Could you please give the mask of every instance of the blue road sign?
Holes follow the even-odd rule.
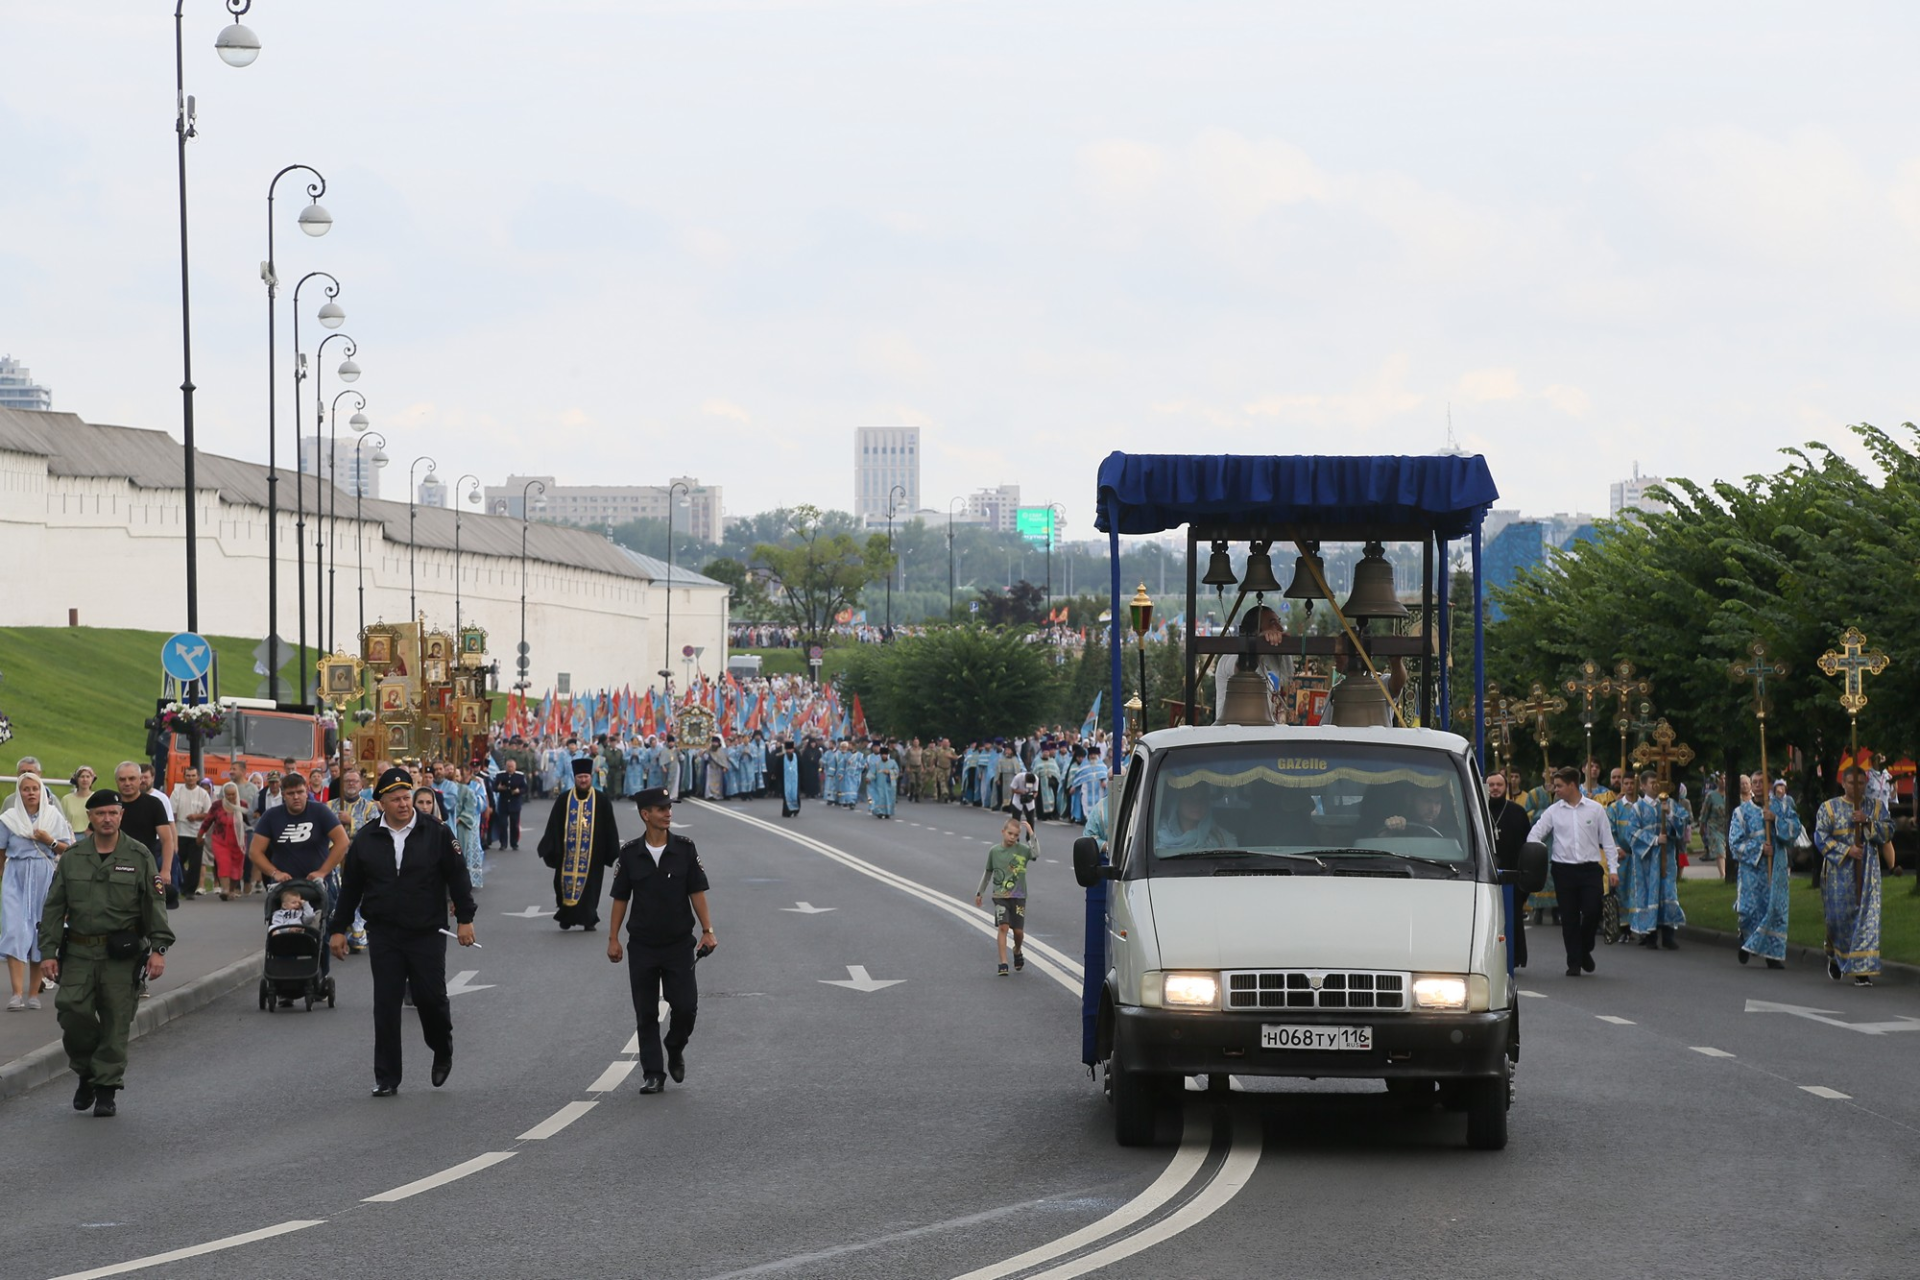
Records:
[[[196,682],[205,679],[209,673],[214,659],[214,650],[206,639],[194,633],[179,633],[168,639],[162,646],[162,664],[165,674],[182,683]]]

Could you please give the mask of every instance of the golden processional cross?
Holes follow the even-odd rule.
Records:
[[[1631,661],[1623,660],[1616,665],[1611,683],[1612,691],[1618,698],[1618,710],[1616,724],[1620,737],[1620,768],[1622,775],[1622,795],[1629,766],[1629,760],[1627,740],[1629,732],[1640,725],[1633,719],[1633,701],[1634,697],[1647,698],[1651,692],[1651,680],[1636,676],[1636,669]],[[1642,702],[1641,714],[1643,721],[1651,715],[1651,702]]]
[[[1767,645],[1757,638],[1749,647],[1750,660],[1737,660],[1730,665],[1729,674],[1734,681],[1750,680],[1753,687],[1753,708],[1759,730],[1761,773],[1768,786],[1772,784],[1767,759],[1766,720],[1771,705],[1765,684],[1769,678],[1783,679],[1790,671],[1786,663],[1769,660]],[[1772,880],[1773,852],[1771,795],[1754,797],[1754,802],[1761,810],[1765,827],[1767,877]],[[1731,788],[1729,793],[1737,796],[1737,788]]]
[[[1531,684],[1527,698],[1510,700],[1508,706],[1514,716],[1534,721],[1535,739],[1543,752],[1543,770],[1551,772],[1548,750],[1551,740],[1549,715],[1566,710],[1565,698],[1548,694],[1542,682],[1536,681]]]
[[[1672,794],[1671,772],[1675,765],[1684,766],[1694,758],[1694,750],[1685,743],[1676,741],[1677,733],[1663,716],[1655,725],[1652,732],[1652,741],[1636,747],[1632,756],[1634,763],[1642,766],[1653,765],[1657,770],[1660,795],[1664,800]]]
[[[1844,682],[1839,702],[1850,718],[1850,750],[1857,755],[1857,717],[1868,701],[1863,689],[1863,674],[1880,675],[1890,663],[1888,655],[1878,650],[1868,650],[1866,636],[1856,627],[1849,627],[1842,636],[1840,652],[1829,650],[1818,659],[1819,668],[1829,676],[1843,675]]]
[[[1612,694],[1612,681],[1603,675],[1601,665],[1592,659],[1585,659],[1580,665],[1581,678],[1565,680],[1562,687],[1568,695],[1581,695],[1586,759],[1592,759],[1592,740],[1597,700]],[[1584,773],[1585,759],[1581,765]]]

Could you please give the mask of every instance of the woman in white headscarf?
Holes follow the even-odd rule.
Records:
[[[71,847],[75,836],[60,805],[51,801],[39,774],[21,775],[16,802],[0,813],[0,835],[5,838],[0,850],[0,954],[7,958],[12,995],[6,1009],[10,1012],[40,1008],[41,963],[38,936],[43,906],[51,883],[56,859]]]
[[[216,802],[204,821],[202,830],[213,858],[220,899],[227,902],[234,894],[244,892],[243,879],[246,862],[244,851],[246,816],[239,785],[230,781],[222,786]]]

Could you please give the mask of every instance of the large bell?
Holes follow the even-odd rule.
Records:
[[[1310,549],[1297,557],[1292,579],[1284,593],[1285,598],[1305,600],[1325,599],[1318,582],[1325,579],[1324,559],[1317,553],[1317,544],[1308,544]],[[1320,571],[1317,580],[1313,569]]]
[[[1275,724],[1269,693],[1269,683],[1258,670],[1237,670],[1228,678],[1224,703],[1214,723],[1223,725],[1266,726]]]
[[[1336,727],[1389,727],[1392,722],[1391,704],[1379,681],[1356,663],[1357,671],[1351,671],[1330,693],[1328,719]]]
[[[1410,613],[1397,597],[1391,563],[1385,557],[1380,543],[1367,543],[1362,561],[1354,567],[1352,591],[1341,612],[1349,618],[1406,618]]]
[[[1277,593],[1281,591],[1281,585],[1273,574],[1270,551],[1271,542],[1251,542],[1247,561],[1245,578],[1240,585],[1244,593]]]
[[[1228,544],[1224,541],[1213,541],[1207,570],[1201,581],[1204,585],[1223,592],[1225,588],[1234,586],[1237,580],[1234,573],[1228,549]]]

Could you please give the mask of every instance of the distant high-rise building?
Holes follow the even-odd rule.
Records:
[[[439,477],[437,471],[430,471],[426,477],[420,480],[417,491],[417,501],[421,506],[444,507],[448,506],[448,484]]]
[[[28,410],[46,411],[51,409],[51,389],[32,383],[30,371],[9,356],[0,356],[0,407]]]
[[[520,518],[522,497],[529,481],[538,481],[546,487],[543,497],[537,489],[530,495],[536,504],[544,499],[545,507],[536,511],[539,520],[592,528],[617,526],[644,519],[668,521],[670,499],[679,504],[670,510],[674,530],[708,543],[719,543],[723,532],[722,486],[706,486],[693,477],[673,477],[664,485],[609,486],[562,486],[551,476],[510,475],[502,485],[484,489],[484,508],[488,513]]]
[[[1017,512],[1020,505],[1020,486],[1004,484],[996,487],[982,489],[967,497],[967,512],[979,523],[995,531],[1014,532],[1017,527]]]
[[[898,520],[899,513],[918,510],[920,506],[920,457],[921,429],[917,427],[864,427],[856,429],[854,515],[864,523],[880,523],[886,520],[890,498],[896,485],[904,491],[904,496],[895,496],[892,504]]]
[[[1648,513],[1663,513],[1671,510],[1667,504],[1647,496],[1647,488],[1664,483],[1664,478],[1657,476],[1642,476],[1635,461],[1631,478],[1610,485],[1609,516],[1618,517],[1622,511],[1630,509]]]
[[[359,441],[340,440],[334,443],[329,437],[308,436],[301,439],[299,467],[303,473],[318,476],[324,480],[334,480],[337,471],[340,486],[347,493],[368,498],[378,498],[380,468],[376,460],[380,450],[363,444],[356,452],[354,447]],[[329,457],[329,443],[337,447],[337,456]]]

